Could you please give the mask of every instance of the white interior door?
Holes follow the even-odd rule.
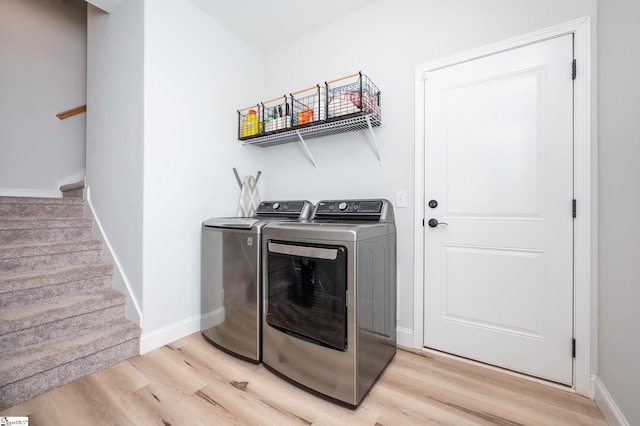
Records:
[[[425,85],[425,275],[424,346],[565,384],[572,384],[573,292],[573,126],[572,35],[567,35],[426,73]],[[437,227],[428,226],[429,218],[441,222]]]

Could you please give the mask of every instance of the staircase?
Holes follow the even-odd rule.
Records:
[[[21,402],[139,354],[140,328],[124,318],[125,296],[111,288],[113,266],[101,263],[101,242],[91,239],[91,220],[83,217],[84,203],[81,186],[73,184],[62,187],[64,198],[36,198],[0,197],[0,410]]]

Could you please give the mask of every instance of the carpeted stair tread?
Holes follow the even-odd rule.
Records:
[[[82,251],[101,250],[101,242],[97,240],[86,240],[74,241],[65,241],[45,243],[23,244],[9,244],[0,246],[0,259],[5,259],[29,257],[56,254],[77,252]]]
[[[80,181],[60,186],[60,190],[63,198],[84,198],[84,190],[85,184],[84,179]]]
[[[72,316],[80,315],[118,305],[124,305],[127,297],[115,290],[107,290],[105,291],[97,291],[90,294],[70,295],[49,299],[40,303],[36,303],[5,308],[0,311],[0,335],[25,329],[43,324],[60,320]]]
[[[80,199],[69,199],[50,197],[24,197],[4,196],[0,196],[0,204],[37,204],[60,205],[84,205],[84,200]]]
[[[103,369],[108,368],[139,354],[139,344],[136,338],[111,347],[65,364],[60,365],[48,370],[10,384],[0,387],[0,410],[7,408],[83,377],[87,376]]]
[[[87,218],[36,218],[34,219],[0,219],[0,244],[12,244],[63,241],[87,239],[91,239],[92,220]]]
[[[21,330],[10,332],[6,334],[0,335],[0,359],[2,359],[3,354],[14,351],[16,347],[26,347],[43,341],[66,336],[72,336],[77,334],[87,327],[91,327],[97,324],[105,324],[125,317],[122,304],[114,306],[80,315],[72,316],[56,321],[47,323]]]
[[[82,180],[77,182],[63,185],[59,188],[61,192],[66,192],[81,189],[83,189],[85,185],[84,180]]]
[[[11,274],[58,267],[69,265],[90,264],[101,262],[101,242],[96,240],[82,240],[78,241],[64,241],[49,243],[45,243],[10,245],[0,245],[0,275]]]
[[[29,288],[3,293],[0,292],[0,309],[6,309],[12,306],[21,305],[28,305],[41,302],[71,294],[77,295],[88,294],[98,291],[104,291],[112,288],[112,275],[108,276],[101,276],[60,283],[34,288]]]
[[[123,318],[107,323],[84,329],[72,336],[67,336],[49,340],[25,347],[16,348],[13,352],[2,354],[0,366],[0,387],[50,369],[73,361],[114,346],[129,340],[140,338],[140,328]]]
[[[6,219],[15,218],[50,218],[73,217],[82,217],[84,212],[84,199],[79,197],[63,198],[14,197],[0,196],[0,218]]]
[[[88,218],[41,218],[25,219],[21,218],[5,219],[3,217],[0,221],[0,231],[11,230],[43,229],[52,228],[91,227],[93,222]]]
[[[26,272],[3,275],[0,275],[0,294],[48,286],[99,277],[103,277],[112,276],[113,270],[113,266],[108,264],[96,263],[97,264],[75,265],[53,268],[43,270]]]

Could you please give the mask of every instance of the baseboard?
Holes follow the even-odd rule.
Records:
[[[143,354],[173,342],[193,333],[200,331],[200,327],[201,319],[200,315],[196,315],[189,318],[156,330],[147,333],[143,333],[140,339],[140,353]]]
[[[400,327],[396,327],[396,335],[397,345],[404,346],[410,348],[414,348],[414,339],[413,330],[411,329]]]
[[[605,419],[609,425],[627,426],[631,425],[626,419],[624,415],[615,402],[598,376],[591,376],[594,383],[595,393],[595,401],[600,409]]]
[[[91,202],[90,193],[90,188],[85,188],[86,194],[86,202],[85,215],[90,217],[93,221],[93,232],[94,236],[102,241],[103,247],[107,249],[102,251],[103,259],[106,263],[114,265],[113,284],[113,288],[126,294],[127,298],[125,306],[125,314],[126,318],[143,328],[143,322],[142,311],[138,302],[133,292],[128,278],[122,268],[118,258],[115,254],[109,240],[105,234],[99,218],[96,213]]]
[[[59,190],[45,189],[38,189],[16,188],[0,188],[0,196],[23,197],[33,197],[56,198],[61,198],[61,193]]]

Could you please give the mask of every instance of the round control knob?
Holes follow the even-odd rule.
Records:
[[[338,209],[341,211],[345,211],[347,209],[348,205],[346,202],[342,202],[338,205]]]
[[[278,210],[280,206],[281,205],[277,202],[275,202],[274,204],[273,202],[272,209],[274,210]]]

